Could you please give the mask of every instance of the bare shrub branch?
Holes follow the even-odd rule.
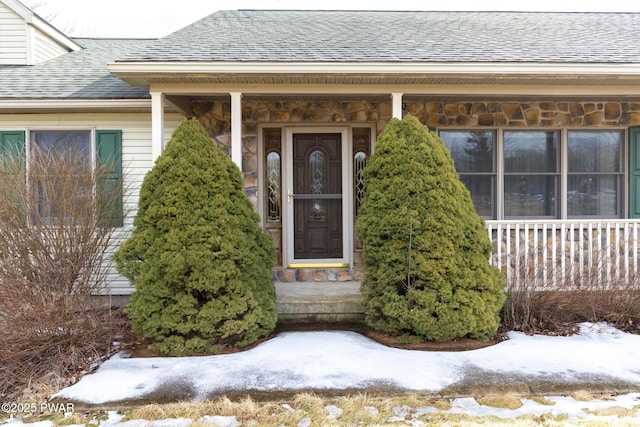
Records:
[[[591,250],[588,255],[591,259],[590,263],[581,264],[570,259],[565,265],[566,271],[548,275],[544,280],[540,279],[540,259],[536,264],[533,257],[526,257],[522,254],[516,254],[518,267],[508,286],[508,299],[502,317],[504,329],[519,330],[529,334],[542,333],[555,335],[573,333],[577,331],[577,322],[607,322],[622,330],[634,333],[640,333],[640,277],[624,270],[624,259],[612,256],[616,248],[611,246],[602,246]],[[547,268],[561,268],[560,265],[548,265]]]
[[[107,307],[100,307],[93,295],[106,291],[107,262],[113,244],[115,229],[110,225],[109,216],[121,198],[122,185],[104,185],[111,169],[107,166],[92,167],[85,154],[78,152],[41,151],[36,147],[31,147],[28,165],[22,158],[7,156],[0,158],[0,307],[0,396],[18,396],[32,389],[39,378],[52,374],[65,377],[88,367],[98,359],[108,354],[114,337],[124,332],[125,318]]]

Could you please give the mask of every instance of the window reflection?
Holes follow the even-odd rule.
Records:
[[[478,214],[486,218],[495,218],[495,208],[496,204],[495,193],[495,148],[496,135],[495,131],[475,130],[468,131],[441,131],[440,135],[450,152],[461,181],[465,184],[470,193],[475,208]]]
[[[568,136],[568,157],[567,210],[569,216],[607,216],[612,217],[619,216],[621,191],[623,173],[621,158],[623,135],[622,131],[569,131]]]

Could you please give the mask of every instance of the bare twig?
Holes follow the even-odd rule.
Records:
[[[23,159],[0,156],[0,296],[0,396],[17,396],[36,386],[39,379],[52,373],[59,377],[72,377],[102,355],[108,353],[114,337],[123,333],[124,317],[115,315],[109,307],[101,307],[93,296],[105,290],[109,254],[112,247],[115,229],[105,224],[104,219],[120,196],[119,186],[108,187],[99,185],[109,172],[109,168],[101,167],[91,168],[82,153],[43,151],[33,146],[29,154],[28,170]]]

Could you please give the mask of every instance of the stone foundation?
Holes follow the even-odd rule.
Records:
[[[582,128],[630,127],[640,125],[640,103],[602,101],[574,102],[552,101],[518,102],[511,101],[459,102],[432,102],[427,100],[423,102],[405,102],[403,113],[413,115],[431,129],[444,128],[493,128],[504,127],[561,128],[565,127]],[[242,141],[244,186],[245,192],[257,211],[259,194],[258,181],[259,150],[258,131],[260,125],[274,127],[302,124],[312,125],[338,123],[355,125],[375,123],[379,135],[391,118],[391,102],[303,102],[281,102],[275,101],[242,101],[243,132]],[[200,102],[193,103],[194,114],[207,130],[214,143],[226,153],[231,153],[231,125],[230,102]],[[310,272],[303,270],[276,270],[273,278],[278,281],[324,281],[361,280],[348,270],[321,270]],[[356,265],[360,260],[360,253],[356,252]]]
[[[273,270],[272,277],[275,282],[335,282],[362,281],[364,272],[362,267],[355,267],[351,269],[347,268],[333,268],[323,269],[325,268],[309,269],[303,268],[297,269],[275,268]]]
[[[616,102],[550,102],[471,102],[449,103],[432,102],[418,103],[407,103],[405,112],[413,115],[430,128],[447,127],[525,127],[529,126],[542,127],[594,127],[631,126],[640,125],[640,103]]]
[[[433,129],[444,127],[584,127],[592,128],[607,127],[627,127],[640,125],[640,103],[620,102],[560,102],[556,101],[512,102],[487,101],[483,102],[427,102],[405,102],[404,114],[412,114],[427,126]],[[257,208],[258,156],[258,125],[288,126],[292,124],[337,123],[362,124],[375,123],[378,135],[391,118],[391,102],[283,102],[273,101],[267,102],[247,101],[242,103],[243,131],[243,168],[245,193]],[[194,114],[207,130],[214,143],[226,153],[231,153],[231,127],[230,102],[200,102],[193,103]]]

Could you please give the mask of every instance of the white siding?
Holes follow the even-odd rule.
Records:
[[[27,26],[22,17],[17,14],[2,3],[0,3],[0,65],[27,65],[28,61],[27,30]]]
[[[126,210],[131,209],[130,213],[125,219],[125,225],[119,234],[120,239],[126,238],[131,231],[133,218],[138,199],[140,185],[145,175],[152,166],[151,151],[151,114],[129,114],[40,114],[18,115],[0,115],[0,130],[22,130],[27,131],[34,128],[45,129],[88,128],[103,130],[122,130],[123,173],[127,181],[125,185],[129,190],[125,196]],[[130,295],[133,290],[127,279],[121,276],[112,268],[109,275],[110,291],[111,295]],[[165,114],[165,141],[169,140],[173,131],[184,117],[176,114]]]
[[[34,34],[33,63],[39,63],[67,53],[67,49],[63,47],[39,30],[35,29]]]

